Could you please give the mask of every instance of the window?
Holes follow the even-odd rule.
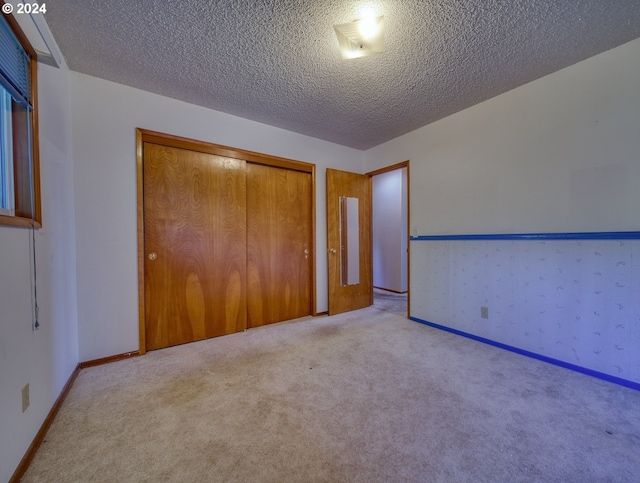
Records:
[[[3,14],[0,18],[0,102],[0,225],[30,226],[41,227],[37,115],[37,73],[36,54],[12,16]]]

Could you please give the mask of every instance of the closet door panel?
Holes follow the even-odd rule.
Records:
[[[255,327],[312,314],[311,302],[311,232],[311,177],[310,173],[252,163],[247,163],[247,321],[248,327]]]
[[[144,238],[145,316],[146,346],[150,350],[241,331],[246,328],[246,192],[245,161],[193,151],[144,142]]]

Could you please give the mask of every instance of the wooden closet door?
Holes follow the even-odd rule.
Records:
[[[311,281],[311,233],[311,173],[251,163],[247,163],[247,259],[248,327],[255,327],[312,314]]]
[[[144,254],[146,347],[150,350],[241,331],[246,328],[246,194],[245,161],[149,143],[143,144],[144,211]]]

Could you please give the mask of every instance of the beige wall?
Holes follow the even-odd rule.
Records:
[[[640,43],[639,39],[537,80],[365,152],[368,170],[408,159],[411,163],[411,235],[453,235],[640,231]],[[640,383],[638,338],[640,333],[640,266],[637,261],[639,240],[427,240],[411,240],[411,315],[416,318],[600,374],[603,378],[620,379],[636,385]],[[480,307],[488,307],[489,319],[480,317]]]
[[[614,231],[640,230],[640,130],[640,38],[523,86],[369,150],[365,153],[367,170],[411,159],[411,233],[420,235],[439,234]]]
[[[373,195],[373,283],[375,287],[401,292],[406,292],[408,287],[407,270],[407,202],[407,167],[386,172],[373,176],[372,181]]]
[[[77,260],[79,339],[80,361],[90,360],[138,349],[136,183],[135,133],[137,127],[303,161],[316,164],[317,299],[319,312],[327,309],[327,286],[325,172],[327,166],[363,173],[363,153],[359,151],[128,87],[73,72],[71,78],[73,127],[73,146]]]
[[[71,128],[69,106],[69,73],[64,65],[59,69],[40,65],[38,70],[40,162],[43,227],[35,232],[37,283],[40,329],[33,331],[33,257],[32,233],[30,229],[0,226],[0,482],[8,481],[78,362],[75,259],[75,235],[71,151]],[[21,409],[21,388],[28,383],[30,387],[30,407],[23,413]]]

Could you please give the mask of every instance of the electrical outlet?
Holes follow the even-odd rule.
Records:
[[[26,411],[30,404],[29,385],[30,384],[26,384],[22,389],[22,410],[23,414]]]
[[[487,319],[489,318],[488,311],[488,307],[483,307],[485,306],[481,307],[481,318]]]

